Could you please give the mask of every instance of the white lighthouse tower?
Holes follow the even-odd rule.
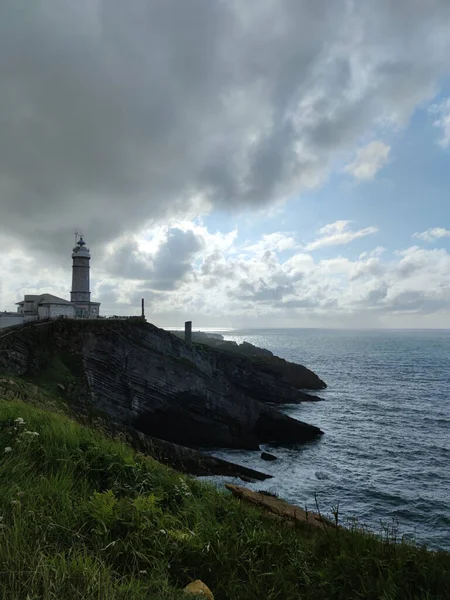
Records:
[[[85,243],[81,235],[75,234],[77,240],[72,255],[73,262],[72,269],[72,279],[71,302],[75,306],[77,318],[96,318],[99,314],[100,303],[90,302],[90,252]]]

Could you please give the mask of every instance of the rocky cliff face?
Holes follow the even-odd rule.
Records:
[[[282,381],[280,377],[249,359],[227,356],[210,348],[195,345],[189,346],[173,335],[144,322],[110,321],[80,321],[61,320],[43,324],[32,324],[17,330],[3,333],[0,338],[0,369],[24,376],[43,374],[56,358],[64,363],[70,375],[64,383],[68,399],[77,409],[86,413],[95,412],[106,415],[114,421],[167,441],[188,446],[211,447],[257,448],[260,443],[271,441],[302,442],[310,440],[321,434],[319,429],[286,416],[256,399],[262,389],[270,389],[273,396],[280,392],[286,399],[296,388]]]
[[[210,347],[227,356],[227,365],[241,365],[236,375],[235,383],[246,388],[246,392],[259,400],[274,403],[291,403],[318,399],[317,397],[301,392],[301,390],[320,390],[327,387],[324,381],[319,378],[314,372],[302,365],[289,362],[276,356],[270,351],[253,345],[245,341],[239,344],[233,341],[224,341],[222,335],[199,332],[193,332],[192,337],[193,341],[206,347]],[[184,340],[184,332],[174,332],[176,336]]]
[[[306,401],[316,401],[321,399],[314,395],[304,392],[299,388],[314,389],[321,389],[327,386],[320,380],[316,374],[301,365],[290,363],[276,356],[266,356],[258,355],[250,357],[240,356],[234,353],[223,352],[221,349],[212,354],[220,369],[233,384],[237,388],[249,396],[261,402],[275,404],[300,403]]]

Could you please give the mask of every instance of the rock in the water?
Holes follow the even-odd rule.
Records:
[[[206,584],[204,584],[201,580],[197,580],[185,586],[184,591],[187,593],[194,595],[204,596],[208,600],[214,600],[214,597],[211,591]]]
[[[323,401],[323,398],[319,397],[320,396],[313,395],[307,392],[304,392],[299,390],[298,393],[298,399],[299,403],[306,402],[318,402]]]
[[[262,452],[261,454],[261,458],[266,461],[275,461],[279,459],[276,456],[266,452]]]
[[[239,479],[247,483],[256,483],[257,481],[257,480],[251,477],[249,477],[245,475],[239,475]]]
[[[142,452],[151,456],[161,462],[169,465],[178,470],[199,476],[214,475],[237,477],[249,483],[268,479],[273,477],[259,471],[202,453],[190,448],[185,447],[152,437],[147,436],[141,432],[131,427],[124,430],[128,435],[129,440],[133,447]],[[121,433],[120,429],[116,432]]]

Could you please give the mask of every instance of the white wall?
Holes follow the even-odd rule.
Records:
[[[50,315],[49,310],[49,306],[39,306],[38,309],[38,318],[41,319],[45,319],[49,317]]]
[[[53,305],[53,304],[48,307],[50,310],[49,317],[54,318],[59,316],[74,317],[75,315],[75,307],[68,305]]]
[[[36,311],[37,303],[32,301],[26,301],[24,304],[24,312],[27,313],[32,313]]]
[[[60,316],[74,317],[75,313],[74,307],[69,305],[55,304],[51,304],[47,305],[43,305],[38,307],[38,313],[39,319],[56,318]]]
[[[91,306],[90,309],[90,317],[93,318],[97,318],[99,315],[99,306]]]
[[[35,315],[24,315],[24,322],[27,323],[29,322],[38,320],[38,316],[37,314]]]

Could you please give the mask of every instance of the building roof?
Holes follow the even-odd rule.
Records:
[[[28,295],[28,294],[24,296],[24,300],[21,301],[16,303],[16,305],[22,305],[26,302],[34,302],[38,300],[41,296],[42,295]]]
[[[57,305],[67,305],[72,304],[70,301],[60,298],[48,293],[32,296],[31,295],[27,296],[27,300],[23,300],[15,304],[18,305],[24,305],[25,301],[31,301],[35,302],[40,305],[56,304]]]
[[[71,304],[71,302],[61,298],[55,296],[51,294],[45,293],[47,294],[42,294],[38,302],[39,305],[50,304],[67,305]]]

